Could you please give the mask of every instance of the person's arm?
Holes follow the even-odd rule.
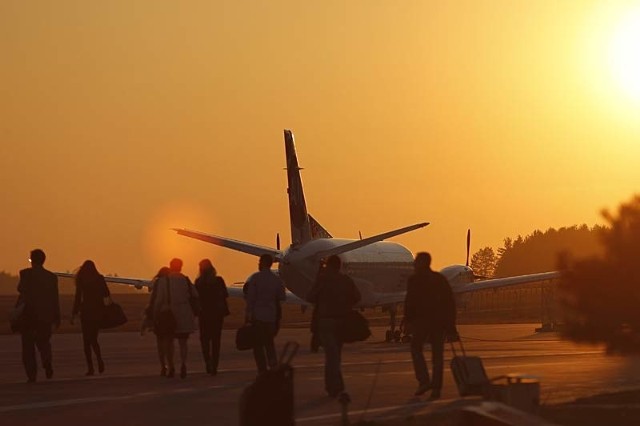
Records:
[[[104,276],[100,276],[101,286],[102,284],[103,290],[103,296],[106,297],[110,297],[110,291],[105,279]]]
[[[61,318],[60,311],[59,295],[58,284],[58,278],[56,275],[52,274],[53,275],[54,291],[54,324],[57,329],[60,325]]]
[[[251,322],[253,314],[253,310],[255,302],[257,288],[251,276],[247,281],[245,285],[243,290],[245,294],[246,305],[245,314],[245,323]]]
[[[278,288],[277,299],[279,301],[284,301],[286,298],[286,293],[284,283],[281,281],[283,280],[278,279],[279,284]]]
[[[451,287],[445,277],[442,281],[443,303],[443,311],[445,318],[445,330],[449,338],[454,340],[457,339],[456,317],[456,313],[455,298],[452,291]]]
[[[218,277],[218,281],[220,284],[222,289],[223,295],[223,296],[225,299],[229,297],[228,292],[226,284],[223,278],[222,277]]]
[[[315,304],[317,305],[320,292],[323,287],[323,281],[321,276],[319,276],[316,280],[314,284],[306,296],[306,300],[310,303]]]
[[[415,317],[415,301],[413,295],[413,288],[411,276],[407,282],[407,288],[405,296],[404,307],[404,319],[406,323],[410,323]]]
[[[351,302],[352,306],[354,306],[361,301],[361,294],[357,286],[353,280],[352,278],[348,277],[349,279],[351,290]]]
[[[74,302],[72,310],[72,315],[71,322],[73,325],[73,320],[75,316],[77,316],[80,310],[80,307],[82,299],[82,287],[78,281],[76,279],[75,291]]]

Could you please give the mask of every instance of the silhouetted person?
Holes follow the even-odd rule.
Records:
[[[195,283],[201,303],[201,310],[199,318],[200,339],[202,351],[207,373],[213,375],[217,374],[219,359],[221,333],[225,316],[229,314],[229,311],[227,303],[228,293],[225,282],[222,277],[218,276],[216,270],[209,259],[205,259],[199,262],[199,270],[200,274]]]
[[[103,373],[105,368],[98,340],[98,336],[100,325],[104,312],[105,298],[109,297],[110,293],[104,278],[98,271],[93,261],[87,260],[83,264],[78,271],[75,278],[76,284],[75,297],[70,324],[74,323],[75,316],[80,314],[84,351],[87,367],[86,375],[91,377],[94,373],[94,368],[92,360],[92,350],[95,354],[99,373]]]
[[[245,284],[246,292],[246,303],[245,322],[253,324],[256,339],[253,350],[256,365],[259,373],[267,372],[267,367],[273,368],[277,365],[277,361],[274,343],[274,337],[276,333],[276,324],[278,320],[278,307],[279,301],[285,300],[285,290],[281,279],[270,270],[273,263],[272,255],[265,254],[260,257],[259,264],[259,271],[251,275]]]
[[[323,273],[319,273],[316,282],[307,296],[307,300],[315,305],[314,313],[317,317],[317,329],[321,345],[324,349],[325,359],[325,389],[330,397],[337,397],[345,388],[341,370],[341,354],[343,343],[340,338],[339,332],[348,314],[361,299],[361,295],[354,282],[349,276],[340,272],[341,260],[338,256],[334,255],[329,257]]]
[[[38,248],[30,252],[31,267],[20,271],[20,279],[17,289],[19,293],[19,298],[26,304],[23,312],[24,320],[21,330],[22,346],[22,359],[29,382],[35,382],[37,375],[37,364],[35,354],[35,348],[37,347],[47,379],[53,377],[51,341],[52,325],[58,328],[60,324],[60,314],[57,276],[43,267],[46,257],[44,252]]]
[[[171,336],[165,336],[166,354],[173,354],[173,338],[178,339],[180,351],[181,363],[181,370],[180,374],[181,378],[185,378],[187,374],[186,364],[188,351],[187,342],[189,336],[195,329],[194,313],[190,301],[191,297],[197,297],[197,291],[191,283],[188,277],[181,273],[183,263],[181,259],[175,258],[171,260],[169,267],[170,271],[167,277],[159,279],[154,288],[156,295],[154,299],[154,316],[168,305],[173,313],[176,323],[175,333]],[[170,356],[167,377],[173,377],[175,371],[172,356]],[[169,290],[170,292],[170,305],[169,302]]]
[[[431,257],[429,253],[421,252],[416,255],[414,262],[414,274],[408,279],[404,310],[405,316],[404,320],[412,332],[411,353],[416,379],[420,383],[414,395],[419,396],[432,389],[430,399],[436,399],[440,397],[443,379],[444,362],[443,357],[445,338],[457,339],[455,300],[450,286],[446,278],[441,274],[431,269]],[[423,346],[426,340],[430,343],[432,352],[433,374],[431,381],[423,353]]]
[[[173,345],[173,333],[168,334],[154,326],[153,330],[156,337],[158,355],[161,367],[161,376],[167,376],[170,372],[172,378],[174,374]],[[153,279],[152,286],[152,291],[150,301],[146,311],[147,316],[154,324],[159,312],[164,309],[170,309],[165,300],[165,305],[161,306],[156,303],[157,296],[160,291],[159,287],[163,285],[168,285],[168,277],[171,270],[167,267],[162,267]]]

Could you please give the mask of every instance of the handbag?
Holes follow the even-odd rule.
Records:
[[[236,335],[236,348],[239,350],[248,350],[253,348],[255,344],[255,330],[252,324],[245,324],[237,330]]]
[[[111,303],[111,304],[104,306],[103,313],[100,323],[100,328],[105,329],[117,327],[126,323],[127,322],[127,318],[121,306],[115,303]]]
[[[344,319],[342,326],[339,331],[339,337],[343,343],[349,343],[366,340],[371,334],[367,320],[359,311],[351,310]]]
[[[14,333],[21,331],[24,327],[25,319],[25,307],[26,305],[21,296],[20,296],[15,306],[10,313],[10,323],[11,331]]]
[[[173,335],[175,332],[177,324],[175,317],[171,309],[171,298],[170,283],[168,277],[166,281],[167,285],[167,306],[155,315],[154,316],[154,332],[158,335]]]

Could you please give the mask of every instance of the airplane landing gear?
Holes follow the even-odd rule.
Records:
[[[396,322],[397,306],[393,305],[386,308],[389,312],[390,318],[390,329],[386,330],[385,335],[385,342],[394,342],[398,343],[400,342],[404,342],[407,336],[403,336],[402,329],[400,328],[396,329]]]
[[[396,335],[396,321],[397,305],[392,305],[387,308],[390,316],[390,329],[387,330],[385,334],[385,342],[391,342],[395,341]]]

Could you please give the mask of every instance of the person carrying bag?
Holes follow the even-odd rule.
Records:
[[[345,388],[341,370],[341,352],[343,343],[362,340],[370,334],[365,320],[358,312],[353,310],[354,306],[360,301],[361,295],[353,280],[348,276],[340,272],[341,264],[341,259],[335,255],[328,258],[326,266],[320,270],[315,284],[307,296],[307,301],[315,305],[314,313],[317,324],[314,328],[318,333],[320,344],[324,347],[325,361],[325,390],[330,397],[337,397]],[[363,323],[365,332],[361,332]]]

